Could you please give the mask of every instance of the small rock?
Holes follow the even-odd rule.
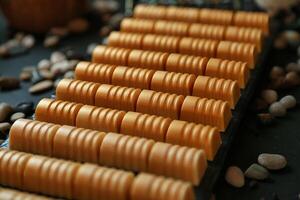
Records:
[[[11,114],[10,120],[12,123],[19,119],[25,118],[25,114],[21,112],[18,112],[14,113],[12,116]]]
[[[272,123],[274,119],[274,117],[269,113],[261,113],[257,115],[258,118],[260,123],[263,125],[268,125]]]
[[[31,73],[29,72],[21,72],[19,77],[21,81],[29,81],[31,78]]]
[[[267,168],[268,169],[273,170],[277,170],[282,169],[287,165],[287,161],[285,157],[282,155],[278,154],[274,154],[262,153],[264,154],[260,154],[258,158],[258,163]]]
[[[45,79],[50,80],[54,79],[55,75],[54,73],[53,73],[49,70],[40,70],[39,72],[40,76],[44,79],[43,80]]]
[[[300,78],[298,74],[296,72],[292,71],[293,72],[288,72],[285,76],[285,83],[289,86],[295,86],[300,85]]]
[[[65,27],[54,27],[50,29],[50,34],[51,34],[58,36],[63,37],[67,36],[69,32],[67,28]]]
[[[278,97],[278,95],[276,91],[275,90],[267,89],[268,90],[263,90],[261,93],[261,95],[262,99],[268,103],[269,104],[271,104],[277,101]]]
[[[251,165],[245,172],[245,176],[248,178],[259,180],[263,180],[267,178],[268,178],[269,174],[268,170],[263,167],[259,165],[254,163],[254,164]]]
[[[288,95],[286,96],[280,99],[282,100],[278,101],[287,109],[289,109],[295,107],[297,104],[296,98],[295,97],[291,95]]]
[[[240,168],[239,168],[235,166],[232,166],[228,168],[225,175],[225,180],[231,185],[235,187],[240,188],[244,186],[245,182],[244,175]]]
[[[21,44],[25,47],[29,49],[32,48],[35,44],[35,38],[31,35],[27,35],[23,37],[21,41]]]
[[[113,29],[109,26],[108,25],[101,27],[99,31],[99,35],[102,37],[104,37],[108,35],[112,30]]]
[[[44,47],[49,48],[54,47],[58,45],[60,41],[60,37],[56,36],[58,35],[53,35],[51,36],[47,36],[44,41]]]
[[[300,65],[296,63],[289,63],[289,64],[285,66],[287,67],[285,67],[287,72],[300,72]]]
[[[0,77],[0,89],[5,90],[11,90],[19,88],[20,84],[20,83],[19,79],[12,77]]]
[[[11,106],[9,104],[5,103],[0,103],[0,122],[2,122],[7,119],[10,114],[13,110]]]
[[[92,54],[94,50],[98,45],[97,43],[92,43],[88,45],[86,52],[88,55],[92,55]]]
[[[64,78],[69,79],[74,79],[75,74],[74,71],[69,71],[64,74]]]
[[[87,31],[89,27],[89,22],[86,20],[82,18],[76,18],[78,19],[74,19],[69,22],[67,26],[69,31],[72,33],[82,33]]]
[[[44,80],[45,78],[41,76],[40,72],[37,70],[35,70],[31,73],[32,77],[31,75],[31,80],[32,84],[35,84]]]
[[[32,115],[34,111],[34,103],[32,102],[22,102],[18,104],[17,105],[17,106],[13,108],[14,112],[21,112],[25,114],[27,116]]]
[[[63,53],[56,51],[57,52],[53,52],[50,57],[51,64],[52,62],[53,64],[56,63],[66,60],[66,57]]]
[[[53,81],[47,80],[43,81],[42,81],[34,85],[29,88],[29,92],[32,94],[34,94],[46,91],[53,88]]]
[[[270,88],[275,89],[282,89],[287,87],[288,85],[286,82],[285,77],[279,77],[276,79],[271,81],[270,86]]]
[[[6,57],[9,56],[9,50],[5,45],[1,45],[0,48],[0,58]]]
[[[70,49],[68,50],[67,50],[64,52],[68,60],[74,60],[72,59],[79,60],[84,60],[84,56],[85,57],[82,53],[76,52],[74,50]]]
[[[277,117],[281,117],[286,115],[286,109],[283,105],[283,104],[279,102],[274,102],[276,103],[271,104],[269,108],[269,111],[271,115]]]
[[[50,60],[47,59],[43,59],[39,61],[38,66],[37,65],[38,70],[49,70],[51,66],[51,64]]]
[[[278,66],[275,66],[271,69],[270,74],[270,78],[273,80],[275,80],[281,77],[284,77],[285,74],[284,69]]]
[[[5,133],[11,128],[11,124],[6,122],[2,122],[1,124],[0,122],[0,133]]]
[[[70,70],[73,70],[74,68],[74,67],[73,63],[68,62],[70,61],[65,60],[54,64],[51,69],[51,72],[56,75],[63,74]]]

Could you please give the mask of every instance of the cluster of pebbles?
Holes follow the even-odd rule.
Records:
[[[13,106],[5,102],[0,102],[0,145],[3,143],[6,138],[12,123],[19,119],[28,117],[32,116],[32,115],[34,111],[34,106],[33,102],[22,102],[15,106]]]

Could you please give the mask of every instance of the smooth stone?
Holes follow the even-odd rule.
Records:
[[[254,163],[254,164],[251,165],[245,172],[245,176],[248,178],[259,180],[263,180],[267,178],[268,178],[269,174],[268,170],[263,167],[259,165]]]
[[[43,76],[43,79],[47,79],[50,80],[54,79],[55,76],[54,73],[53,73],[49,70],[40,70],[39,73],[42,78]]]
[[[89,22],[86,20],[82,18],[78,18],[71,20],[68,24],[67,26],[69,31],[72,33],[82,33],[87,31],[89,27]]]
[[[56,35],[52,35],[54,36],[47,36],[44,41],[43,45],[45,46],[43,47],[49,48],[54,47],[58,45],[60,41],[60,37]]]
[[[285,76],[285,83],[290,86],[296,86],[300,84],[300,78],[298,74],[296,73],[298,72],[290,71],[292,72],[288,72]]]
[[[27,116],[23,113],[21,112],[17,112],[13,114],[12,114],[10,118],[10,120],[12,123],[19,119],[25,118]]]
[[[268,90],[263,90],[261,93],[261,95],[262,99],[266,101],[269,104],[271,104],[277,101],[278,97],[278,95],[276,91],[275,90],[267,89]]]
[[[227,170],[225,175],[225,179],[227,182],[228,183],[233,186],[239,188],[243,187],[245,183],[245,180],[244,175],[240,168],[239,168],[236,166],[230,166]]]
[[[38,70],[49,70],[50,69],[52,64],[51,64],[50,60],[46,59],[41,59],[43,60],[40,60],[37,66]]]
[[[35,38],[31,35],[27,35],[23,37],[21,41],[21,43],[24,47],[28,48],[32,48],[35,44]]]
[[[299,43],[300,41],[300,35],[297,31],[291,30],[286,30],[288,31],[284,31],[282,34],[283,36],[289,44],[294,45],[296,44],[294,43]]]
[[[57,52],[53,52],[50,57],[51,64],[52,63],[56,63],[66,60],[66,56],[61,52],[55,51]]]
[[[41,76],[39,71],[38,70],[34,70],[31,74],[32,75],[31,80],[32,84],[35,84],[44,80],[45,78]]]
[[[273,170],[277,170],[282,169],[287,165],[287,161],[285,157],[283,155],[277,154],[273,154],[263,153],[258,156],[258,163],[263,166],[267,168],[268,169]]]
[[[13,108],[14,112],[21,112],[25,114],[27,116],[32,115],[34,111],[34,103],[32,102],[22,102],[18,104],[16,104],[18,105]]]
[[[295,107],[297,105],[297,101],[295,97],[291,95],[286,95],[288,96],[283,96],[285,97],[281,98],[279,102],[287,109],[289,109]]]
[[[0,124],[0,133],[5,133],[11,128],[11,124],[7,122],[3,122],[1,123]]]
[[[287,72],[294,72],[292,71],[296,72],[300,72],[300,65],[296,63],[288,63],[290,64],[286,65],[286,67],[285,67]]]
[[[94,50],[99,44],[97,43],[92,43],[88,45],[86,51],[86,52],[88,55],[92,55],[92,54]]]
[[[19,32],[15,34],[14,38],[18,41],[21,42],[19,41],[23,41],[22,40],[25,36],[25,34],[21,32]]]
[[[34,85],[29,88],[29,92],[32,94],[34,94],[46,91],[53,88],[53,81],[47,80],[43,81],[42,81]]]
[[[20,87],[20,83],[19,79],[12,77],[0,77],[0,88],[3,90],[11,90],[16,89]]]
[[[2,122],[7,119],[10,114],[13,110],[13,107],[12,109],[11,105],[8,104],[3,102],[4,103],[0,103],[0,122]]]
[[[278,66],[275,66],[271,69],[270,74],[270,78],[273,80],[275,80],[279,78],[284,76],[285,74],[284,70],[283,68]]]
[[[271,104],[269,108],[269,110],[270,114],[276,117],[282,117],[286,115],[286,109],[283,104],[279,102],[274,102],[276,103]]]
[[[70,61],[64,60],[63,61],[53,64],[52,69],[51,67],[51,72],[56,75],[63,74],[70,70],[73,70],[74,68],[74,64],[69,62]]]
[[[119,2],[115,1],[94,1],[92,5],[94,9],[95,9],[100,13],[112,12],[116,12],[119,8]]]
[[[31,73],[29,72],[21,72],[19,77],[21,81],[29,81],[31,78]]]
[[[0,58],[6,57],[9,56],[9,50],[5,45],[1,45],[0,48]]]
[[[64,74],[64,78],[69,79],[74,79],[75,75],[74,71],[69,71]]]

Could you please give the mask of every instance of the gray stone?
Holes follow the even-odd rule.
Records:
[[[264,154],[260,154],[258,158],[258,163],[263,166],[267,168],[267,169],[274,170],[278,170],[282,169],[287,165],[287,161],[285,157],[282,155],[278,154],[274,154],[262,153]]]
[[[286,115],[286,109],[283,105],[283,104],[279,102],[274,102],[276,103],[271,104],[269,108],[269,110],[270,114],[276,117],[281,117]]]
[[[53,52],[50,57],[51,64],[52,63],[56,63],[66,60],[66,56],[61,52],[55,51],[57,52]]]
[[[12,114],[10,118],[10,120],[12,123],[19,119],[25,118],[27,116],[23,113],[21,112],[17,112],[13,114]]]
[[[9,104],[2,102],[4,103],[0,103],[0,122],[3,122],[7,117],[8,119],[8,117],[13,110],[13,109]]]
[[[281,99],[279,102],[287,109],[289,109],[295,107],[297,104],[296,98],[295,97],[291,95],[286,95],[288,96],[285,96],[282,98]]]
[[[259,165],[254,163],[254,164],[251,165],[245,172],[245,176],[248,178],[259,180],[263,180],[267,178],[268,178],[269,174],[268,170],[263,167]]]
[[[94,50],[98,45],[97,43],[92,43],[88,45],[86,52],[88,55],[92,55],[92,54]]]
[[[75,75],[74,71],[69,71],[64,74],[64,78],[71,79],[73,79]]]
[[[43,81],[42,81],[34,85],[29,88],[29,92],[32,94],[40,93],[53,88],[53,81],[47,80]]]
[[[225,179],[227,182],[228,183],[233,186],[239,188],[243,187],[245,183],[245,180],[244,175],[240,168],[239,168],[236,166],[230,166],[227,170],[225,175]]]

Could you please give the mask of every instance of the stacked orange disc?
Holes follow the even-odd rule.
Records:
[[[214,57],[216,56],[218,45],[219,42],[216,40],[200,39],[185,37],[180,40],[179,49],[179,53],[184,54],[194,55],[201,56],[210,57],[208,58]]]
[[[76,122],[76,118],[77,114],[82,106],[82,104],[78,104],[71,102],[67,102],[59,100],[55,100],[44,98],[38,104],[36,108],[35,115],[36,120],[41,121],[49,122],[57,124],[68,125],[74,126]]]
[[[192,23],[189,28],[188,34],[186,36],[198,38],[203,38],[219,40],[223,40],[226,28],[225,26],[220,25],[216,25],[202,24]]]
[[[101,63],[117,65],[127,65],[127,62],[130,51],[129,49],[117,48],[111,47],[107,47],[99,45],[99,46],[96,47],[93,52],[93,56],[92,61],[97,63]]]
[[[152,33],[154,29],[155,21],[153,20],[142,19],[132,18],[124,18],[121,23],[120,26],[120,30],[123,32],[128,32],[145,33]]]
[[[143,18],[148,19],[146,18],[153,19],[164,19],[166,16],[166,12],[167,8],[164,6],[158,6],[146,5],[140,4],[136,6],[135,7],[133,15],[136,18]]]
[[[189,25],[189,24],[182,22],[175,22],[169,23],[169,21],[159,20],[155,23],[153,32],[156,34],[169,35],[180,36],[184,36],[188,35]]]
[[[23,192],[16,190],[4,188],[0,188],[0,199],[7,200],[55,200],[55,199],[48,197],[38,195],[30,193]]]
[[[142,44],[142,48],[138,48],[141,49],[145,50],[158,51],[174,53],[178,52],[179,43],[180,41],[180,37],[164,35],[145,34],[143,40]],[[124,46],[122,47],[128,48],[130,48],[126,46]],[[121,34],[119,35],[123,35],[124,33],[119,33]],[[109,42],[108,45],[112,46]],[[129,33],[125,33],[126,34],[128,34]]]
[[[209,24],[213,24],[228,25],[232,24],[233,19],[234,15],[233,11],[226,10],[208,9],[202,9],[198,12],[200,12],[199,17],[199,21],[203,23]]]
[[[122,33],[114,31],[112,32],[111,32],[108,38],[108,44],[109,46],[124,47],[131,49],[141,49],[144,35],[143,34],[129,33]]]
[[[174,6],[170,6],[166,8],[166,10],[165,19],[173,21],[182,21],[193,22],[197,22],[199,17],[199,13],[198,9],[194,8],[186,8]]]

